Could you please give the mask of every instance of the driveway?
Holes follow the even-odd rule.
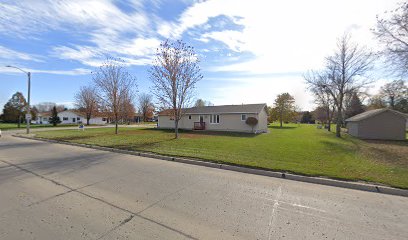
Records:
[[[184,164],[77,147],[16,138],[7,134],[0,139],[0,239],[272,239],[408,239],[408,198],[312,184]]]

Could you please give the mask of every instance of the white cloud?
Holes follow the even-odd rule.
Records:
[[[209,92],[215,91],[214,102],[218,104],[226,104],[246,102],[265,102],[272,103],[275,96],[280,93],[288,92],[296,96],[298,106],[304,109],[310,109],[313,105],[313,99],[307,91],[301,73],[311,69],[318,69],[323,67],[325,57],[333,52],[336,46],[337,38],[346,32],[352,33],[353,41],[373,49],[377,48],[377,42],[370,29],[376,26],[376,14],[381,14],[386,10],[393,10],[397,5],[398,0],[364,0],[356,1],[352,0],[338,1],[317,0],[303,1],[279,1],[257,0],[250,1],[224,0],[197,2],[182,13],[178,21],[163,23],[159,32],[165,36],[180,36],[191,29],[206,26],[216,17],[223,16],[228,18],[241,27],[238,31],[235,26],[221,30],[210,31],[211,27],[206,27],[206,32],[195,38],[210,46],[215,42],[220,42],[226,45],[230,51],[246,53],[245,57],[232,62],[228,61],[224,53],[219,53],[220,61],[205,70],[215,72],[224,72],[223,76],[230,74],[255,77],[246,77],[229,79],[219,77],[220,81],[231,81],[230,85],[224,83],[222,88],[216,87]],[[290,77],[256,77],[260,75],[265,76],[272,76],[277,73],[292,73]]]
[[[205,42],[209,42],[209,39],[220,41],[227,45],[227,47],[233,51],[238,52],[242,51],[240,50],[246,45],[243,41],[243,36],[242,32],[238,31],[228,30],[224,30],[226,31],[220,31],[207,33],[203,34],[199,40]]]
[[[151,22],[145,12],[141,1],[133,1],[129,2],[131,8],[125,12],[115,5],[117,3],[112,0],[65,0],[55,1],[53,0],[41,1],[22,0],[17,2],[13,1],[7,1],[0,5],[0,34],[18,36],[22,38],[33,38],[45,31],[61,30],[70,32],[74,31],[74,35],[79,34],[82,36],[81,45],[63,45],[51,47],[53,56],[63,59],[78,61],[85,65],[92,66],[98,66],[105,57],[107,55],[129,59],[140,56],[147,58],[152,55],[153,50],[159,45],[159,40],[153,37],[148,38],[142,36],[150,34],[152,30],[149,26]],[[138,60],[134,60],[129,62],[137,64],[146,61]],[[153,4],[158,5],[157,1]]]
[[[53,48],[53,52],[52,55],[58,58],[62,59],[73,60],[81,62],[82,64],[94,67],[100,66],[103,60],[103,53],[101,52],[96,48],[84,46],[76,46],[75,48],[64,46],[58,46]]]
[[[351,32],[354,40],[372,47],[376,47],[376,42],[369,29],[375,26],[376,16],[385,10],[395,8],[397,0],[331,1],[322,0],[300,1],[278,1],[256,0],[252,1],[218,0],[212,1],[198,2],[184,11],[177,22],[163,24],[161,33],[165,36],[178,36],[192,28],[206,24],[211,18],[219,16],[227,16],[242,27],[242,31],[225,30],[205,33],[201,36],[201,40],[206,41],[210,39],[216,40],[225,44],[233,51],[244,51],[254,54],[253,59],[226,66],[216,66],[210,70],[219,71],[242,71],[256,74],[295,71],[304,71],[308,69],[321,67],[325,56],[331,53],[335,46],[337,38],[345,32]]]
[[[23,70],[28,72],[35,73],[51,74],[60,75],[74,75],[72,76],[81,75],[86,75],[91,74],[91,70],[89,69],[82,68],[78,68],[70,70],[52,70],[38,69],[34,69],[26,68],[22,67]],[[21,73],[21,71],[17,70],[17,69],[0,66],[0,73]]]
[[[226,81],[232,84],[223,84],[223,87],[219,87],[220,84],[215,85],[210,91],[211,95],[210,101],[216,104],[229,104],[252,103],[267,103],[268,105],[272,105],[277,95],[284,92],[287,92],[294,96],[296,101],[296,105],[305,110],[311,110],[311,106],[313,105],[313,99],[307,91],[307,87],[304,82],[304,80],[300,77],[293,76],[293,77],[284,76],[272,77],[250,77],[227,78],[207,78],[202,81]],[[210,96],[200,96],[206,100]]]
[[[100,66],[107,56],[120,57],[128,65],[146,65],[151,63],[156,49],[160,45],[160,41],[155,38],[137,38],[129,40],[108,40],[106,39],[96,40],[99,46],[75,46],[71,47],[63,46],[58,46],[53,48],[53,56],[63,59],[73,60],[81,62],[83,64],[94,67]]]
[[[0,20],[0,31],[4,34],[17,34],[21,37],[25,38],[47,30],[64,29],[72,28],[74,25],[76,30],[82,31],[87,30],[109,29],[113,31],[121,32],[125,31],[130,32],[136,32],[145,29],[149,23],[148,19],[144,12],[141,8],[133,9],[133,12],[127,14],[122,11],[110,0],[61,0],[57,1],[51,0],[38,1],[26,0],[18,1],[5,1],[0,6],[0,10],[2,17]]]
[[[0,45],[0,59],[7,60],[13,60],[13,61],[17,59],[20,60],[30,61],[39,62],[43,62],[42,57],[34,54],[30,54],[13,50]]]

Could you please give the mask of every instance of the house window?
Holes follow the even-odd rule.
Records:
[[[247,117],[247,115],[246,114],[242,114],[241,117],[241,121],[246,121]]]
[[[189,118],[190,121],[191,119],[191,115],[190,114],[188,118]]]
[[[77,117],[78,122],[80,119],[80,117]]]
[[[212,115],[211,115],[210,119],[210,123],[213,124],[219,124],[220,120],[220,115],[216,114]]]
[[[76,118],[72,118],[72,122],[75,123],[76,122]]]
[[[102,121],[106,121],[107,119],[106,118],[102,118]]]
[[[68,121],[68,117],[63,117],[63,121]]]

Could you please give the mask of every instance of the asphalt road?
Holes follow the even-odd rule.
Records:
[[[184,164],[83,148],[15,138],[5,134],[0,140],[0,239],[186,239],[408,239],[408,198],[312,184]]]

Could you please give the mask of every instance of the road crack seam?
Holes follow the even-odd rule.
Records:
[[[159,200],[155,202],[143,209],[137,212],[137,214],[140,214],[156,205],[161,202],[172,196],[177,194],[182,191],[195,185],[199,182],[197,181],[189,185],[179,189],[172,193],[168,194]]]
[[[29,204],[28,207],[42,203],[50,200],[64,195],[73,192],[78,192],[78,190],[89,187],[94,185],[105,181],[109,179],[111,178],[109,178],[107,179],[106,179],[89,184],[78,188],[72,189],[62,193],[54,195],[49,197],[33,203]]]
[[[276,220],[276,211],[279,206],[279,200],[281,196],[282,192],[282,187],[281,184],[278,188],[276,196],[274,200],[274,203],[272,209],[268,226],[268,240],[272,239],[271,238],[271,234],[274,224]]]
[[[136,216],[134,215],[130,215],[130,216],[122,221],[116,226],[105,233],[103,234],[98,238],[96,239],[98,240],[103,238],[112,232],[116,230],[130,221]]]
[[[140,214],[154,206],[168,198],[184,190],[185,189],[190,187],[198,183],[198,181],[195,182],[189,185],[179,189],[174,192],[169,194],[165,196],[161,199],[157,201],[143,209],[135,213],[134,213],[128,218],[123,221],[118,225],[108,231],[98,238],[97,239],[97,240],[101,239],[106,236],[110,233],[114,231],[128,222],[136,216],[145,220],[152,221],[154,221],[141,216]],[[177,232],[180,234],[191,239],[196,239],[189,235],[185,235],[185,234],[181,232]],[[155,222],[153,223],[158,224],[161,226],[165,227],[164,225],[157,223],[159,222]]]

